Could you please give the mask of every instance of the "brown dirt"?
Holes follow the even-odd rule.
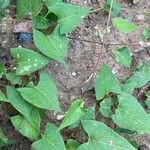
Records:
[[[135,65],[139,59],[143,59],[148,62],[150,62],[150,48],[144,48],[140,46],[134,46],[133,43],[138,43],[141,39],[140,35],[143,30],[139,30],[129,35],[125,35],[118,32],[110,25],[110,33],[106,35],[105,42],[106,42],[105,49],[100,43],[100,39],[97,34],[99,30],[101,33],[106,26],[108,14],[104,14],[101,10],[96,12],[90,13],[85,19],[83,23],[73,32],[68,36],[74,39],[70,39],[69,53],[67,59],[67,61],[70,66],[68,70],[64,69],[62,65],[54,61],[45,68],[47,72],[53,75],[57,84],[59,91],[59,97],[62,109],[65,111],[68,109],[72,101],[76,99],[80,98],[84,99],[86,107],[92,106],[95,102],[94,90],[93,82],[94,84],[94,78],[93,78],[87,82],[84,82],[93,74],[99,69],[102,63],[107,63],[119,77],[123,77],[126,75],[130,74],[130,72],[117,64],[112,56],[112,51],[116,48],[118,43],[128,43],[129,46],[134,55],[134,61]],[[0,61],[4,63],[8,69],[13,61],[10,55],[10,48],[20,46],[20,43],[17,42],[16,34],[12,33],[12,28],[15,23],[14,18],[11,14],[15,10],[11,8],[9,11],[10,16],[4,20],[0,24]],[[14,138],[19,141],[12,146],[8,146],[5,150],[29,150],[30,148],[31,142],[25,138],[20,135],[19,133],[15,132],[9,120],[9,117],[15,114],[15,113],[10,106],[0,104],[0,124],[4,129],[5,133],[10,137]],[[150,25],[150,18],[144,14],[143,10],[150,8],[150,1],[146,0],[141,0],[136,4],[132,4],[126,0],[120,0],[123,9],[120,15],[122,18],[126,18],[140,25]],[[101,6],[100,7],[97,0],[66,0],[68,2],[83,6],[89,6],[94,9],[101,8],[103,5],[104,0],[99,0]],[[47,111],[46,116],[42,124],[42,128],[44,127],[46,122],[49,121],[59,124],[56,118],[58,116],[52,112]],[[71,131],[74,133],[73,137],[76,137],[81,143],[84,139],[82,132]],[[114,126],[109,120],[105,119],[101,116],[98,116],[97,119],[103,121],[110,126]],[[63,134],[65,138],[73,136],[68,130],[64,130]],[[139,13],[144,15],[144,19],[139,22],[138,18]],[[21,46],[33,49],[35,45],[29,44]],[[142,137],[138,139],[139,143],[142,145],[141,141],[148,140]],[[0,81],[0,88],[2,88],[1,85],[4,81]],[[150,146],[150,141],[145,143]],[[109,44],[113,42],[113,45]],[[5,109],[9,107],[11,109]],[[94,42],[87,42],[92,41]]]

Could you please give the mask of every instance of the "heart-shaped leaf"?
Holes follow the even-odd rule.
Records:
[[[19,75],[25,75],[30,74],[37,70],[42,68],[44,66],[49,63],[49,60],[45,57],[31,50],[23,48],[12,48],[11,51],[12,54],[15,58],[19,66],[18,67],[16,71],[16,74]]]
[[[118,96],[119,101],[119,105],[117,109],[115,114],[111,116],[113,120],[119,127],[135,131],[139,133],[150,133],[150,127],[149,122],[150,124],[150,118],[149,114],[147,114],[143,108],[133,96],[127,93],[123,92],[122,94]]]
[[[18,91],[20,91],[21,94],[24,99],[35,106],[40,108],[52,110],[60,111],[59,105],[57,92],[57,88],[54,82],[54,81],[51,76],[44,72],[41,72],[40,76],[40,80],[37,86],[33,86],[29,87],[19,88]]]
[[[109,94],[107,93],[111,92],[119,94],[121,91],[119,84],[119,83],[116,76],[115,76],[107,65],[102,65],[102,67],[100,71],[98,73],[96,78],[95,85],[96,98],[97,100],[101,100],[105,95],[105,94]]]
[[[118,30],[123,33],[129,33],[134,31],[138,29],[139,27],[133,23],[130,22],[124,19],[120,18],[112,18],[112,22],[115,28]]]
[[[76,27],[80,24],[83,19],[89,12],[91,8],[87,7],[80,7],[75,5],[64,3],[56,3],[56,4],[49,7],[48,7],[50,12],[51,12],[58,16],[58,22],[60,29],[61,30],[59,30],[61,34],[65,34],[70,32]]]
[[[115,58],[118,63],[126,67],[130,68],[131,62],[131,55],[130,51],[128,47],[123,47],[118,49],[113,53],[115,54]]]
[[[40,11],[42,7],[42,0],[17,0],[17,19],[22,19],[24,16],[29,15],[34,16],[38,15],[38,14]]]
[[[10,102],[15,109],[19,112],[29,121],[32,126],[33,130],[36,130],[38,133],[40,129],[40,123],[41,119],[40,117],[39,110],[23,99],[20,94],[15,88],[8,86],[7,87],[7,95]],[[21,119],[20,117],[19,119]]]
[[[37,48],[45,55],[65,65],[66,66],[65,60],[64,60],[67,55],[68,49],[68,40],[66,35],[60,35],[58,29],[58,27],[56,27],[56,29],[51,34],[46,36],[47,35],[45,35],[41,32],[35,29],[33,31],[34,41]]]
[[[62,0],[45,0],[45,5],[50,8],[51,6],[57,4],[58,3],[62,3],[64,1]]]
[[[60,134],[58,130],[53,124],[48,122],[46,126],[45,132],[43,136],[42,135],[42,139],[37,141],[32,144],[33,149],[38,150],[66,150],[65,145],[63,139]]]
[[[82,121],[82,124],[83,128],[87,134],[88,134],[89,138],[88,142],[81,145],[77,150],[114,150],[136,150],[128,141],[119,135],[117,134],[107,126],[103,123],[97,121],[89,120],[84,120],[86,121]]]
[[[81,100],[75,100],[71,105],[71,106],[68,111],[66,115],[65,114],[65,118],[64,118],[62,123],[59,128],[59,130],[60,130],[74,123],[79,120],[79,119],[85,115],[85,110],[84,112],[83,106],[84,102]]]
[[[39,137],[39,130],[36,130],[35,127],[34,129],[32,125],[24,116],[20,115],[16,115],[16,116],[11,117],[11,121],[16,130],[20,132],[22,134],[31,140],[37,140]]]

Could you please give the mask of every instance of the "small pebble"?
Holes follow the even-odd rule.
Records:
[[[72,72],[72,76],[76,76],[78,74],[76,72]]]
[[[136,16],[139,21],[144,20],[144,15],[140,14]]]
[[[57,120],[62,120],[64,117],[64,115],[57,115]]]

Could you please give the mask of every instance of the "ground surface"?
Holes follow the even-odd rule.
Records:
[[[78,27],[74,32],[69,35],[70,39],[69,53],[67,59],[68,64],[70,65],[69,70],[64,69],[63,66],[55,62],[52,63],[46,67],[46,71],[51,74],[52,74],[56,81],[59,91],[59,97],[62,109],[65,111],[68,109],[72,101],[78,98],[84,99],[87,107],[92,106],[95,100],[93,85],[94,78],[90,78],[100,67],[102,63],[107,63],[120,78],[131,73],[129,71],[124,69],[118,65],[115,61],[112,56],[112,51],[121,44],[125,45],[126,43],[130,48],[134,55],[134,60],[133,65],[137,63],[139,59],[143,59],[148,62],[150,62],[150,48],[144,48],[139,45],[135,45],[135,43],[138,44],[141,39],[140,35],[142,30],[139,30],[129,35],[124,35],[118,32],[110,25],[110,33],[108,33],[105,39],[105,48],[102,46],[101,41],[97,34],[98,32],[102,32],[106,28],[107,18],[109,16],[100,10],[95,12],[90,13],[85,19],[81,26]],[[11,64],[12,60],[9,54],[10,48],[20,46],[20,45],[24,47],[34,49],[34,45],[31,44],[23,45],[17,42],[17,35],[12,32],[12,29],[15,24],[15,16],[13,16],[14,8],[10,8],[8,13],[11,16],[4,20],[0,24],[0,61],[4,63],[9,68]],[[9,106],[4,105],[0,105],[0,124],[5,130],[6,134],[18,140],[18,142],[12,146],[8,146],[5,150],[30,150],[31,142],[24,138],[19,133],[15,132],[9,120],[10,116],[11,116],[17,113]],[[150,0],[140,0],[137,4],[132,4],[126,0],[120,0],[123,9],[120,15],[122,18],[126,18],[140,25],[150,25],[150,17],[143,11],[150,9]],[[68,0],[67,2],[73,3],[82,6],[89,6],[95,9],[103,7],[104,1],[102,0],[93,0]],[[76,137],[80,142],[84,141],[82,133],[76,131],[70,134],[67,130],[62,133],[64,137]],[[49,121],[57,123],[61,122],[57,120],[57,116],[52,112],[48,112],[43,122],[43,129],[44,127],[44,122]],[[138,137],[138,141],[139,141],[141,145],[146,144],[148,147],[150,144],[150,140],[149,136]],[[97,116],[97,119],[103,121],[110,126],[113,126],[110,121],[105,119],[101,116]],[[6,81],[0,80],[0,88],[2,88]],[[144,18],[140,19],[139,15],[144,15]],[[15,4],[15,1],[12,2]],[[150,149],[150,147],[146,149]]]

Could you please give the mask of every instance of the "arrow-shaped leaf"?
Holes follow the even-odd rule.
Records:
[[[45,35],[41,32],[35,29],[33,31],[34,41],[37,48],[45,55],[53,59],[58,61],[59,62],[64,64],[65,65],[66,65],[65,60],[64,60],[67,55],[68,47],[68,40],[66,35],[60,35],[58,29],[60,28],[56,27],[56,29],[51,34],[46,36],[47,35]]]
[[[84,120],[86,121],[82,121],[82,125],[86,133],[88,134],[89,138],[88,142],[81,145],[77,150],[136,150],[128,141],[119,135],[117,134],[107,126],[103,123],[97,121],[89,120]]]
[[[7,95],[10,102],[15,109],[19,112],[29,121],[32,126],[33,130],[36,130],[38,133],[40,129],[40,123],[41,119],[40,117],[39,110],[23,99],[20,94],[15,88],[8,86],[7,87]]]
[[[80,24],[83,19],[89,12],[91,8],[87,7],[80,7],[75,5],[64,3],[56,3],[56,4],[49,7],[48,7],[50,12],[51,12],[58,16],[58,23],[60,28],[60,32],[61,34],[65,34],[70,32],[76,27]]]
[[[85,110],[84,112],[83,106],[84,102],[81,100],[75,100],[71,105],[71,106],[68,111],[67,114],[66,114],[64,119],[62,123],[59,128],[59,130],[60,130],[74,123],[79,120],[79,119],[85,115]]]
[[[15,58],[19,66],[18,67],[16,71],[16,74],[19,75],[25,75],[30,74],[35,71],[42,68],[44,66],[49,63],[49,60],[45,57],[31,50],[23,48],[12,48],[11,51],[12,54]]]
[[[119,104],[118,109],[117,109],[115,114],[111,116],[113,120],[119,127],[135,131],[139,133],[150,133],[150,118],[149,114],[147,114],[143,108],[133,96],[127,93],[123,92],[122,94],[118,96],[119,102]]]
[[[21,94],[24,99],[35,106],[41,108],[52,110],[60,111],[59,105],[57,92],[57,88],[54,82],[54,81],[51,76],[44,72],[41,72],[40,76],[40,80],[37,86],[27,87],[23,88],[19,88],[18,91],[20,91]]]
[[[110,93],[108,92],[118,93],[118,95],[121,91],[119,84],[119,83],[116,76],[115,76],[107,65],[102,65],[102,67],[100,71],[98,72],[97,77],[95,82],[95,86],[96,98],[97,100],[101,100],[105,95],[106,94]]]
[[[32,147],[36,150],[66,150],[65,145],[63,139],[60,134],[57,128],[51,123],[47,123],[44,135],[43,134],[42,139],[37,141],[32,144]]]
[[[16,115],[16,116],[11,117],[11,121],[16,130],[20,132],[22,134],[27,137],[31,140],[37,140],[39,137],[39,130],[35,130],[37,129],[33,128],[32,124],[23,116],[21,115]]]

